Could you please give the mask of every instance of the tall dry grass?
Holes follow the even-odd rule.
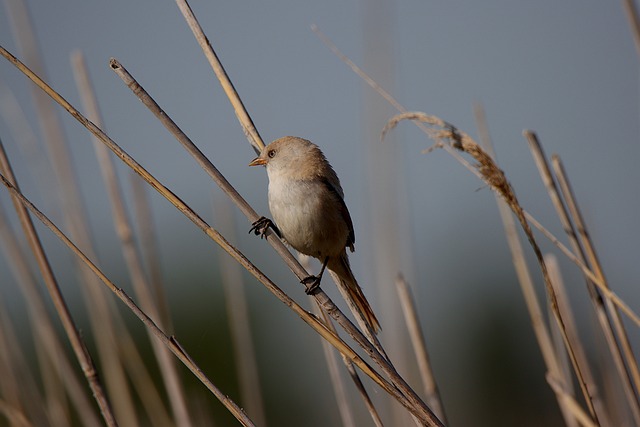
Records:
[[[187,392],[179,362],[243,425],[266,425],[269,421],[268,400],[260,391],[259,355],[255,352],[243,287],[243,270],[317,333],[322,342],[332,388],[343,425],[389,425],[384,408],[390,401],[407,412],[416,425],[447,426],[447,403],[441,396],[411,289],[400,274],[395,284],[412,346],[406,350],[420,373],[418,380],[400,375],[380,337],[370,331],[356,308],[348,316],[321,288],[310,297],[315,313],[310,313],[232,244],[233,236],[224,236],[108,136],[82,56],[75,55],[73,68],[83,100],[83,113],[47,84],[27,12],[19,7],[12,11],[24,53],[36,67],[30,68],[1,46],[0,54],[32,81],[40,124],[49,138],[52,178],[62,192],[63,226],[55,223],[22,192],[0,142],[0,180],[11,196],[22,227],[13,229],[0,209],[0,242],[26,301],[38,363],[28,366],[25,351],[10,317],[0,308],[0,411],[9,426],[91,425],[214,425],[212,414]],[[480,144],[464,131],[435,116],[408,110],[343,54],[315,27],[314,31],[359,76],[400,112],[383,127],[382,138],[402,121],[412,121],[435,143],[424,151],[445,150],[494,191],[529,315],[546,369],[546,381],[568,426],[640,425],[640,375],[626,327],[640,327],[640,317],[610,289],[595,248],[559,156],[547,158],[535,133],[527,130],[524,135],[568,239],[569,248],[526,211],[503,170],[496,163],[483,110],[476,109]],[[153,214],[140,183],[144,181],[230,256],[221,261],[234,346],[226,350],[236,357],[242,404],[238,404],[204,372],[174,331],[170,299],[165,295],[156,232],[148,218]],[[129,279],[135,292],[132,297],[101,269],[82,200],[61,125],[55,118],[54,102],[85,127],[93,137]],[[251,223],[260,216],[118,59],[111,59],[109,66],[157,119]],[[92,355],[70,311],[33,218],[45,225],[74,255],[97,354]],[[597,367],[582,343],[580,325],[576,324],[555,257],[567,257],[584,274],[584,285],[600,329],[606,362]],[[178,7],[226,94],[251,146],[259,151],[265,144],[208,38],[185,0],[177,0]],[[265,239],[299,280],[308,276],[309,267],[300,262],[274,233],[268,232]],[[135,221],[130,218],[112,155],[130,168],[136,203]],[[144,326],[152,355],[145,360],[141,343],[136,341],[123,318],[132,313]],[[57,317],[50,314],[36,283],[36,275],[42,276]],[[215,208],[225,229],[235,228],[226,208]],[[557,254],[543,254],[538,239],[549,239],[557,248]],[[18,242],[25,234],[32,255],[25,253]],[[529,266],[524,253],[532,250],[538,264]],[[544,283],[535,283],[530,268],[539,269]],[[355,405],[366,408],[367,418],[358,417]],[[537,298],[539,286],[545,290],[546,302]],[[58,320],[64,325],[64,337],[54,327]],[[30,263],[31,255],[37,259],[37,270]],[[66,351],[65,342],[70,342],[73,352]],[[161,380],[153,379],[156,369]],[[356,397],[347,392],[356,389]]]

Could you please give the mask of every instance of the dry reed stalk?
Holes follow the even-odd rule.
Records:
[[[128,361],[121,360],[115,346],[110,345],[111,349],[108,354],[103,354],[105,360],[103,362],[108,373],[105,380],[108,390],[113,402],[115,411],[120,421],[125,425],[135,425],[139,423],[126,375],[124,366]],[[101,119],[97,104],[93,95],[85,65],[81,56],[73,56],[72,61],[72,68],[78,89],[85,108],[92,120],[100,125]],[[113,194],[118,192],[115,172],[108,151],[98,143],[94,141],[94,149],[110,199],[114,198]],[[114,331],[115,327],[111,322],[107,322],[101,333],[108,336],[111,344],[119,341],[123,335],[130,334],[124,329],[120,329],[117,334],[118,340],[113,339],[117,336]],[[114,220],[117,216],[116,211],[124,209],[121,204],[117,205],[112,201],[112,209]],[[116,230],[121,237],[124,231],[116,222]],[[98,347],[103,350],[103,344]]]
[[[54,322],[38,289],[35,278],[32,274],[22,246],[18,243],[18,239],[9,225],[4,211],[0,205],[0,243],[5,253],[10,270],[19,284],[18,288],[22,294],[26,304],[28,317],[34,332],[34,345],[45,395],[48,399],[43,396],[39,399],[30,400],[36,402],[41,399],[45,403],[40,407],[35,408],[29,413],[34,419],[67,420],[69,415],[63,406],[60,397],[65,394],[61,389],[62,381],[73,403],[78,409],[81,420],[86,426],[98,426],[100,422],[96,416],[80,382],[74,370],[66,357],[60,356],[57,363],[52,363],[51,358],[65,353],[57,332],[53,328]],[[36,424],[48,425],[43,421]]]
[[[27,305],[27,312],[35,332],[34,344],[45,395],[47,396],[45,405],[41,408],[34,409],[29,413],[37,420],[39,412],[46,407],[47,418],[61,422],[68,419],[67,411],[62,403],[65,389],[77,411],[80,419],[85,426],[99,426],[100,422],[95,413],[82,385],[68,359],[64,356],[65,350],[53,326],[54,321],[50,316],[48,311],[35,282],[35,278],[31,275],[21,246],[17,244],[17,238],[9,231],[0,235],[0,240],[5,248],[11,266]],[[6,229],[6,222],[0,214],[0,230]],[[65,384],[62,390],[60,383]],[[43,422],[37,424],[47,425]]]
[[[176,0],[177,5],[203,51],[221,85],[232,105],[235,113],[251,145],[257,153],[264,147],[264,143],[253,123],[253,122],[218,57],[194,14],[186,0]],[[381,353],[385,353],[370,327],[362,327],[365,323],[361,312],[358,316],[358,311],[356,308],[355,312],[358,322],[367,336],[378,349]],[[334,279],[338,285],[340,283]]]
[[[173,329],[168,301],[164,290],[163,279],[160,265],[161,265],[157,235],[154,225],[154,213],[151,207],[144,183],[133,171],[128,170],[129,184],[132,192],[134,219],[139,239],[139,243],[144,263],[147,269],[147,274],[153,287],[153,292],[160,316],[169,330]]]
[[[602,281],[575,255],[533,217],[527,212],[523,210],[524,217],[548,239],[555,245],[573,262],[581,269],[587,278],[595,284],[608,300],[612,301],[615,306],[619,308],[638,326],[640,326],[640,317],[623,301],[614,293],[610,291]],[[390,103],[402,113],[408,113],[406,109],[401,105],[387,92],[362,70],[338,50],[336,46],[323,34],[313,25],[312,29],[335,54],[349,66],[352,70]],[[475,170],[472,165],[465,160],[448,145],[437,141],[433,146],[423,151],[429,152],[436,148],[442,148],[473,173],[480,178],[482,178],[480,172]],[[425,127],[422,123],[414,121],[414,123],[428,135],[431,135],[431,130]]]
[[[342,425],[346,427],[350,426],[354,426],[354,415],[350,406],[344,383],[340,374],[336,360],[329,344],[325,340],[321,340],[323,351],[328,368],[334,391],[336,401],[342,421]],[[376,426],[381,427],[382,423],[381,419],[362,382],[354,366],[349,360],[342,356],[343,362],[346,367],[349,374],[364,402]],[[335,327],[327,313],[319,306],[312,296],[308,296],[314,312],[317,317],[322,318],[327,327],[336,333]],[[298,254],[298,258],[301,264],[305,269],[310,271],[310,257],[303,254]]]
[[[267,426],[266,417],[260,383],[258,366],[251,331],[249,310],[246,298],[241,267],[236,263],[229,263],[219,255],[219,265],[225,299],[225,303],[233,347],[233,351],[241,397],[241,402],[248,413],[258,426]],[[228,230],[227,234],[231,240],[236,240],[234,231],[235,223],[232,210],[229,201],[219,196],[216,200],[214,212],[221,229]]]
[[[258,133],[250,117],[211,45],[186,0],[175,0],[178,6],[207,58],[230,101],[245,133],[250,143],[258,153],[264,147],[264,143]],[[397,387],[417,406],[422,408],[425,416],[435,422],[439,422],[418,396],[397,372],[385,356],[382,365],[377,362],[390,377]],[[269,242],[284,259],[291,268],[291,260],[295,265],[295,260],[280,241],[272,233],[268,232],[266,237]],[[378,349],[382,349],[381,345],[377,342],[377,338],[368,327],[364,327],[365,333]],[[330,301],[324,292],[320,290],[315,297],[321,303],[326,303]],[[341,314],[332,303],[329,305],[321,304],[325,310],[330,309],[330,313]],[[351,322],[345,322],[343,318],[336,319],[343,328],[350,328]],[[360,319],[359,310],[354,310],[355,319]],[[351,335],[356,331],[346,331]],[[301,279],[307,276],[297,276]]]
[[[40,193],[39,195],[44,201],[45,205],[49,206],[57,204],[54,199],[55,194],[52,190],[54,179],[53,172],[46,156],[46,152],[40,144],[35,131],[29,122],[13,91],[0,80],[0,115],[6,124],[9,132],[15,141],[19,141],[18,147],[22,154],[26,166],[29,170],[30,174],[38,184],[37,188]]]
[[[161,394],[150,373],[145,366],[145,361],[136,347],[136,343],[130,334],[123,334],[118,337],[118,349],[121,359],[127,362],[124,367],[130,379],[132,386],[135,390],[140,400],[141,405],[149,419],[151,425],[155,427],[174,427],[175,425]]]
[[[56,185],[55,189],[58,194],[65,225],[74,240],[91,258],[96,259],[95,246],[92,238],[85,208],[61,123],[54,104],[42,91],[36,90],[32,93],[47,152],[53,169]],[[112,344],[117,341],[117,336],[125,332],[116,328],[113,322],[119,316],[103,289],[97,282],[96,277],[80,263],[75,264],[80,281],[90,285],[79,287],[86,305],[92,334],[96,342],[105,381],[113,399],[114,409],[123,422],[128,423],[136,422],[122,365],[127,362],[119,360],[118,348]],[[28,11],[24,2],[12,0],[8,2],[10,19],[18,45],[22,47],[25,57],[45,76],[42,58]]]
[[[423,332],[419,320],[414,297],[408,284],[402,275],[398,275],[395,282],[396,288],[413,348],[416,361],[418,366],[424,389],[426,402],[438,417],[444,424],[448,424],[446,415],[440,394],[431,365]]]
[[[348,400],[344,389],[344,385],[337,369],[337,365],[329,344],[325,340],[321,340],[326,360],[329,366],[329,369],[336,396],[336,400],[345,426],[352,425],[351,407],[347,404]],[[379,414],[352,362],[343,355],[341,355],[343,362],[347,369],[348,373],[360,395],[374,423],[378,427],[384,427]],[[335,329],[328,314],[316,303],[312,305],[317,316],[322,317],[325,323],[333,332],[337,334]]]
[[[441,424],[415,393],[351,322],[342,313],[321,289],[315,295],[316,299],[322,306],[347,332],[383,370],[391,378],[393,385],[374,370],[356,353],[337,336],[327,329],[316,317],[309,314],[272,282],[241,253],[226,241],[223,236],[210,226],[174,194],[159,182],[112,140],[13,55],[0,45],[0,54],[17,68],[35,84],[52,98],[80,123],[105,144],[126,164],[146,181],[181,212],[227,252],[276,296],[324,338],[330,341],[337,349],[351,360],[365,373],[409,410],[430,426],[437,426]],[[283,249],[293,262],[289,263],[298,277],[307,277],[306,272],[286,249],[281,241],[276,239]]]
[[[325,340],[321,340],[323,351],[328,367],[336,400],[344,427],[354,426],[354,417],[351,407],[348,403],[348,397],[346,393],[345,385],[340,374],[336,360],[329,344]],[[353,364],[342,355],[343,362],[346,367],[349,374],[364,402],[374,423],[378,427],[382,427],[383,423]],[[312,296],[309,296],[315,315],[322,318],[326,326],[336,333],[335,327],[330,318],[315,301]],[[298,258],[301,264],[306,270],[310,270],[310,257],[303,254],[298,254]]]
[[[597,414],[594,408],[593,399],[593,393],[585,379],[574,349],[570,340],[561,314],[558,307],[557,297],[552,286],[544,259],[529,224],[510,184],[507,180],[503,171],[498,168],[491,158],[473,139],[450,124],[437,117],[418,112],[410,112],[396,115],[389,120],[382,131],[382,137],[402,120],[418,120],[430,125],[430,136],[443,147],[449,146],[468,154],[476,161],[475,167],[482,177],[482,180],[501,196],[516,216],[534,252],[542,273],[547,293],[554,316],[560,327],[561,333],[590,413],[597,422]]]
[[[509,248],[512,255],[512,259],[538,345],[547,369],[547,375],[562,384],[572,384],[570,370],[565,366],[566,353],[560,337],[559,343],[552,339],[557,336],[551,332],[559,332],[557,327],[550,332],[544,317],[541,306],[538,300],[532,278],[524,255],[524,251],[521,243],[511,209],[507,205],[499,195],[494,193],[496,201],[503,224]],[[483,108],[476,104],[474,111],[480,141],[483,147],[495,161],[495,154]],[[575,420],[571,412],[566,410],[566,403],[561,395],[555,393],[556,398],[568,427],[573,427]],[[560,354],[565,356],[561,359]]]
[[[230,102],[246,136],[256,152],[259,153],[265,145],[235,88],[218,58],[203,30],[186,0],[176,0],[177,5],[203,51]]]
[[[186,21],[203,51],[230,102],[247,138],[256,152],[259,152],[265,145],[244,105],[207,37],[186,0],[175,0]],[[346,300],[358,323],[365,335],[369,340],[384,357],[388,362],[389,359],[375,334],[368,323],[364,319],[364,317],[355,304],[347,297]],[[340,288],[340,281],[330,272],[335,283]],[[341,289],[341,292],[344,298],[348,293]]]
[[[331,40],[318,29],[316,25],[312,25],[312,29],[334,54],[348,66],[364,81],[368,84],[381,96],[397,109],[400,113],[410,113],[400,103],[377,83],[367,74],[340,51]],[[526,219],[548,239],[562,251],[565,255],[582,269],[585,275],[595,281],[596,285],[603,286],[603,284],[597,281],[595,274],[591,271],[565,246],[532,216],[525,210],[523,210]],[[450,146],[439,141],[432,146],[424,150],[423,153],[428,153],[437,148],[442,148],[450,155],[466,168],[480,179],[482,179],[481,173],[477,170],[464,158]],[[609,291],[604,290],[608,297],[618,306],[640,327],[640,318],[620,299],[614,294]],[[433,131],[419,121],[413,121],[414,124],[426,134],[431,137]]]
[[[206,376],[180,344],[175,337],[166,335],[144,311],[140,309],[124,290],[116,286],[65,234],[34,205],[6,178],[0,174],[0,180],[20,206],[24,207],[34,215],[58,237],[107,287],[113,293],[133,312],[154,335],[158,339],[174,353],[183,363],[220,401],[243,425],[248,426],[254,425],[242,410],[229,398],[220,391]]]
[[[565,391],[555,378],[547,376],[547,382],[554,391],[563,401],[563,406],[567,408],[572,414],[575,419],[584,427],[598,427],[600,424],[595,423],[587,413],[586,414],[580,405],[571,394],[566,393]]]
[[[148,94],[135,80],[117,60],[111,59],[110,64],[111,68],[120,76],[127,85],[175,137],[205,170],[216,183],[233,201],[248,218],[252,223],[260,217],[253,209],[237,192],[226,179]],[[329,298],[322,289],[318,289],[314,296],[318,302],[370,356],[386,373],[397,388],[394,395],[400,398],[403,405],[408,408],[407,404],[411,405],[423,414],[422,416],[435,422],[433,415],[417,395],[389,362],[346,317]],[[309,275],[278,238],[269,230],[266,235],[267,239],[299,279],[305,278]],[[181,202],[169,200],[199,226],[206,223],[199,218],[193,217],[179,206]],[[216,238],[212,234],[206,233],[224,248],[227,243],[222,236],[215,232]],[[127,162],[120,154],[116,153],[122,159]],[[206,225],[205,229],[214,230]],[[232,254],[237,261],[241,260]],[[327,336],[324,330],[323,337]],[[252,271],[245,265],[248,270]]]
[[[78,361],[93,393],[95,399],[101,411],[104,421],[108,426],[113,427],[118,425],[112,411],[111,406],[104,392],[94,363],[86,347],[79,331],[76,327],[65,300],[62,294],[50,264],[28,212],[16,197],[12,197],[14,205],[30,247],[35,257],[53,303]],[[6,176],[10,185],[17,185],[12,170],[5,153],[4,148],[0,140],[0,172]]]
[[[633,354],[628,346],[628,341],[624,327],[615,321],[621,322],[618,313],[611,302],[605,302],[595,286],[588,278],[586,282],[588,292],[597,318],[611,354],[624,390],[626,398],[636,423],[640,425],[640,409],[633,385],[633,366],[637,372],[635,360],[629,365],[630,373],[625,368],[624,356],[633,358]],[[570,241],[573,251],[588,268],[596,274],[599,282],[608,287],[606,280],[597,262],[592,259],[587,260],[584,247],[578,240],[576,231],[569,215],[569,211],[563,199],[570,205],[569,194],[560,194],[542,147],[535,133],[526,130],[523,135],[526,137],[540,174],[565,231]],[[613,318],[614,325],[612,326],[611,321],[605,309],[605,304],[609,304],[609,308],[615,311],[609,315]],[[579,219],[575,219],[578,230],[582,230]],[[598,398],[598,406],[603,407],[600,397]],[[616,331],[620,338],[620,345],[616,337]],[[586,363],[586,357],[582,355],[583,363]],[[590,381],[594,382],[592,374]],[[623,346],[626,341],[627,347]]]
[[[12,427],[24,426],[27,421],[26,413],[39,425],[48,425],[43,409],[45,405],[43,398],[36,385],[32,374],[32,370],[27,367],[26,359],[24,355],[12,321],[3,298],[0,297],[0,379],[0,394],[2,400],[13,413],[19,416],[9,418]],[[32,414],[32,407],[34,410],[35,414]],[[26,325],[21,325],[23,329]]]
[[[94,136],[93,141],[96,154],[107,190],[112,209],[112,215],[126,265],[137,297],[143,310],[151,316],[162,328],[167,329],[167,322],[161,316],[143,268],[141,259],[135,246],[135,240],[133,230],[125,208],[124,199],[116,174],[114,165],[108,149]],[[183,387],[173,359],[165,348],[149,334],[149,338],[162,375],[177,426],[188,427],[192,425],[187,406]],[[84,60],[80,53],[76,53],[73,58],[73,68],[76,82],[89,118],[99,127],[103,128],[103,122]],[[130,419],[126,424],[135,425],[135,410],[127,387],[120,399],[128,411],[122,414]]]
[[[549,371],[547,375],[553,378],[561,387],[565,394],[572,396],[575,400],[575,392],[571,376],[571,366],[566,352],[562,343],[562,339],[558,329],[550,315],[549,323],[552,329],[551,331],[555,349],[556,358],[558,362],[561,375],[555,376]],[[556,256],[552,254],[545,254],[545,261],[548,267],[550,276],[559,298],[560,308],[567,319],[567,323],[575,324],[571,310],[568,297]],[[564,399],[560,399],[561,396],[555,395],[559,398],[560,408],[565,419],[567,427],[573,427],[577,425],[577,421],[572,411],[568,408]],[[609,421],[602,423],[605,425],[612,425]],[[604,410],[599,409],[599,413],[603,416]],[[599,404],[602,405],[602,399],[599,399]],[[607,413],[607,421],[611,414]]]
[[[614,360],[635,422],[640,426],[640,403],[637,399],[640,385],[640,373],[636,359],[618,309],[609,298],[605,298],[604,302],[608,319],[603,309],[602,317],[612,321],[617,337],[605,335],[609,349],[614,355]],[[580,244],[586,253],[586,261],[592,268],[598,277],[609,290],[608,284],[603,271],[592,241],[563,167],[559,156],[555,155],[551,157],[553,166],[563,197],[567,204],[571,218],[577,229],[577,235],[580,240]],[[598,298],[598,307],[602,306],[602,298]],[[624,356],[624,362],[620,363],[618,359]],[[608,321],[607,326],[611,327]],[[604,323],[605,319],[600,322]]]
[[[265,146],[261,138],[239,96],[206,36],[186,0],[175,0],[180,10],[196,38],[233,107],[237,117],[250,143],[258,153]],[[372,330],[357,307],[345,297],[345,292],[341,289],[343,295],[366,337],[376,348],[379,353],[391,364],[376,335]],[[269,242],[281,256],[291,259],[285,254],[286,250],[279,240],[274,238],[269,232],[267,236]],[[419,397],[411,390],[406,390],[416,398],[416,403],[419,403]],[[340,281],[334,279],[340,290]],[[256,221],[251,216],[247,215],[251,221]],[[397,375],[393,367],[392,376]]]
[[[609,289],[608,284],[587,227],[577,203],[572,189],[559,156],[553,154],[552,159],[552,163],[563,197],[567,204],[571,218],[576,227],[579,240],[586,253],[587,261],[603,284]],[[638,393],[640,393],[640,372],[625,328],[617,308],[609,298],[605,298],[605,303],[607,311],[612,321],[625,358],[625,362],[629,373],[629,380],[633,382],[633,386],[626,390],[627,392],[633,394],[627,398],[635,397],[634,401],[635,405],[631,402],[635,420],[640,426],[640,402],[638,402]],[[610,346],[615,344],[609,343]],[[616,344],[615,348],[619,348]]]

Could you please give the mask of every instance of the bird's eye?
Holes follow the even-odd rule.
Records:
[[[269,158],[273,158],[275,156],[276,152],[275,150],[269,150],[268,152],[268,156]]]

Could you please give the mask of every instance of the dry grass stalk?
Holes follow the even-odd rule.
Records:
[[[419,112],[409,112],[396,115],[389,120],[382,132],[382,137],[399,123],[404,120],[418,120],[431,126],[430,135],[436,142],[440,142],[442,147],[450,145],[454,148],[470,155],[476,162],[474,166],[482,177],[483,181],[491,187],[496,193],[500,195],[516,216],[534,252],[542,273],[551,307],[562,333],[565,344],[591,415],[597,420],[597,416],[593,403],[593,394],[584,378],[566,329],[563,319],[558,307],[557,297],[551,283],[546,265],[542,254],[528,222],[511,186],[503,172],[497,166],[490,156],[467,134],[460,131],[452,125],[436,117]]]
[[[567,358],[561,338],[558,342],[552,339],[559,335],[550,333],[559,330],[555,328],[550,332],[545,319],[524,254],[524,250],[518,234],[517,227],[511,210],[499,195],[494,193],[502,221],[515,270],[529,314],[531,322],[542,357],[547,369],[547,375],[562,384],[572,384],[571,375],[563,362]],[[474,108],[474,114],[477,124],[480,141],[483,147],[495,161],[495,155],[483,108],[477,104]],[[562,396],[556,393],[556,398],[568,427],[575,427],[575,419],[571,413],[565,409],[566,404]],[[565,356],[560,358],[559,354]]]
[[[260,151],[264,144],[253,123],[210,43],[187,2],[183,0],[176,0],[181,11],[212,67],[224,90],[233,106],[237,116],[249,141],[256,151]],[[384,352],[375,335],[366,327],[363,328],[368,339],[374,343],[379,354],[374,356],[374,360],[378,363],[400,389],[414,404],[422,408],[428,418],[435,418],[431,412],[414,392],[398,374],[385,355],[379,356]],[[317,301],[330,313],[340,314],[340,318],[335,319],[352,336],[360,334],[358,330],[351,330],[350,322],[346,322],[341,313],[321,290],[316,296]],[[267,236],[269,242],[284,259],[300,279],[307,277],[298,273],[301,269],[294,261],[292,265],[293,258],[283,244],[269,232]],[[361,317],[357,309],[353,310],[357,320]],[[376,360],[377,356],[384,357],[384,361]],[[437,419],[432,421],[438,423]]]
[[[404,107],[373,79],[341,52],[338,49],[314,24],[312,29],[330,49],[356,73],[361,78],[401,113],[406,113],[409,111]],[[525,210],[523,210],[526,219],[548,239],[555,245],[592,280],[594,280],[597,286],[604,286],[586,266],[565,246],[532,216]],[[464,158],[454,149],[449,145],[439,142],[435,142],[434,145],[424,150],[423,153],[428,153],[438,148],[444,149],[447,153],[453,157],[461,164],[480,179],[482,179],[482,175]],[[633,312],[624,302],[613,293],[605,289],[603,292],[619,307],[628,315],[630,319],[640,327],[640,317]],[[430,136],[433,131],[423,123],[419,121],[413,121],[414,124],[426,134]]]
[[[215,167],[137,82],[117,60],[113,59],[109,62],[111,67],[122,79],[125,83],[189,152],[210,176],[252,222],[260,217]],[[369,330],[369,340],[352,324],[322,290],[318,289],[314,296],[318,302],[345,330],[352,337],[358,342],[389,377],[397,388],[392,394],[401,399],[403,406],[411,405],[423,412],[423,416],[436,422],[435,417],[390,363],[387,358],[377,347],[373,347],[370,340],[377,341],[374,334]],[[283,258],[299,279],[305,278],[309,275],[278,238],[269,230],[266,236],[269,242]],[[188,215],[197,226],[202,220],[193,218]],[[216,242],[225,241],[220,235],[218,240],[208,233]],[[174,205],[180,209],[177,199]],[[241,259],[234,256],[237,260]]]
[[[437,384],[434,376],[423,333],[418,316],[414,298],[412,294],[409,286],[402,275],[398,275],[395,283],[403,313],[405,317],[405,321],[413,347],[416,360],[422,380],[427,404],[433,409],[435,413],[444,424],[448,424],[442,401]]]
[[[326,341],[321,340],[323,351],[328,367],[330,376],[334,390],[334,393],[344,427],[355,426],[354,422],[354,418],[351,407],[348,402],[345,386],[339,371],[334,354],[329,345]],[[353,365],[349,360],[342,356],[343,361],[352,380],[363,400],[374,422],[377,427],[382,427],[383,423],[358,374]],[[330,317],[322,309],[311,296],[309,296],[314,312],[318,317],[323,319],[326,326],[337,333]],[[306,270],[310,270],[310,257],[299,253],[298,257],[301,263]]]
[[[254,124],[225,70],[218,58],[203,30],[186,0],[176,0],[177,5],[203,51],[230,102],[246,136],[256,152],[259,153],[265,145]]]
[[[144,181],[132,171],[128,169],[129,186],[132,192],[134,218],[142,257],[147,270],[147,275],[149,278],[160,317],[169,330],[173,330],[173,326],[167,296],[164,290],[163,279],[160,266],[159,244],[154,225],[154,213],[151,207]]]
[[[640,408],[633,388],[632,377],[625,367],[624,356],[630,357],[634,360],[628,365],[631,372],[638,369],[628,343],[626,332],[622,326],[617,311],[611,302],[607,302],[614,311],[611,315],[616,327],[615,331],[605,310],[605,302],[591,280],[587,279],[586,284],[592,304],[601,328],[603,332],[616,367],[635,421],[640,424]],[[524,134],[527,139],[537,167],[552,201],[562,225],[569,239],[574,252],[589,269],[595,273],[599,282],[608,287],[593,251],[591,259],[587,260],[585,245],[578,241],[578,233],[583,236],[584,232],[576,232],[564,200],[573,212],[576,208],[571,202],[566,190],[561,196],[541,145],[536,134],[530,131],[525,131]],[[578,230],[583,230],[579,215],[576,221]],[[602,407],[601,399],[597,397],[596,405]],[[616,338],[616,332],[621,338],[621,346]],[[593,383],[593,376],[585,372],[586,376],[592,377],[589,381]],[[582,356],[584,365],[587,359]],[[626,341],[627,347],[623,346]]]
[[[551,325],[557,360],[560,367],[560,371],[557,376],[552,377],[562,388],[563,391],[575,399],[575,392],[571,375],[571,365],[563,344],[560,332],[550,316],[549,323]],[[552,254],[545,254],[544,258],[548,268],[552,283],[556,290],[560,304],[560,308],[567,319],[567,323],[575,324],[571,307],[558,262],[556,256]],[[560,399],[560,408],[567,424],[567,427],[575,426],[577,421],[563,399]],[[604,425],[611,425],[609,412],[607,413]],[[598,398],[597,405],[603,405],[602,398]],[[602,419],[605,411],[598,409]],[[546,375],[551,376],[551,372]]]
[[[202,49],[222,87],[231,103],[246,136],[256,152],[259,152],[265,145],[254,124],[218,57],[194,14],[186,0],[175,0],[180,10]],[[387,356],[376,335],[371,329],[369,325],[364,319],[363,315],[353,302],[349,302],[349,298],[345,298],[358,323],[362,330],[369,340],[384,357],[389,361]],[[340,287],[340,281],[334,278],[334,282]],[[340,290],[344,297],[345,295],[344,290]]]
[[[58,197],[66,227],[75,241],[92,258],[96,258],[95,251],[85,208],[61,122],[57,113],[55,105],[43,92],[32,87],[35,106],[45,144],[54,174],[56,185],[54,189]],[[90,285],[80,287],[86,305],[93,337],[95,338],[106,384],[111,393],[115,410],[124,422],[135,422],[125,376],[122,367],[124,362],[120,360],[117,348],[113,345],[118,335],[126,332],[117,329],[113,323],[118,316],[103,290],[97,283],[95,276],[80,263],[75,263],[79,280]],[[33,27],[25,2],[17,1],[9,1],[9,15],[16,39],[29,62],[44,76],[42,56],[38,46]]]
[[[600,424],[595,423],[587,413],[586,414],[580,405],[571,394],[567,393],[557,381],[557,380],[547,375],[547,382],[553,390],[563,401],[563,406],[567,408],[572,414],[575,419],[584,427],[596,427]]]
[[[196,376],[225,406],[243,425],[248,426],[254,425],[246,415],[232,400],[225,395],[212,383],[195,363],[174,337],[167,336],[144,311],[140,309],[132,299],[122,289],[117,287],[59,228],[40,211],[12,184],[1,174],[0,180],[19,204],[30,211],[62,241],[99,279],[103,283],[136,315],[153,334],[157,338],[175,354]]]
[[[92,409],[91,403],[84,392],[84,388],[69,361],[66,357],[60,357],[52,364],[51,357],[65,354],[64,349],[58,335],[53,326],[54,322],[38,289],[35,278],[31,273],[24,251],[6,220],[4,212],[0,208],[0,242],[9,261],[12,273],[20,284],[19,288],[26,302],[28,316],[35,333],[34,342],[45,393],[48,398],[41,408],[35,409],[29,413],[36,422],[40,418],[45,418],[45,414],[39,414],[46,407],[46,417],[50,420],[67,421],[68,417],[59,398],[65,394],[60,388],[60,381],[64,384],[73,404],[77,409],[83,424],[87,426],[99,426],[100,422]],[[46,425],[46,422],[38,422],[39,425]],[[33,399],[28,401],[37,401],[40,399]]]
[[[26,358],[19,343],[14,325],[6,305],[2,298],[0,298],[0,379],[0,395],[12,414],[9,420],[12,427],[24,426],[27,422],[27,414],[32,420],[40,425],[47,425],[46,416],[43,410],[45,405],[42,395],[37,387],[31,370],[27,363]]]
[[[337,336],[330,331],[314,316],[310,315],[290,298],[215,230],[211,227],[173,193],[165,187],[96,126],[88,120],[77,110],[13,55],[0,46],[0,54],[15,66],[66,110],[71,115],[104,143],[125,163],[130,167],[212,239],[216,242],[275,295],[324,338],[328,340],[342,353],[351,360],[365,373],[409,410],[429,425],[442,425],[435,417],[415,393],[380,354],[371,345],[355,326],[342,314],[324,292],[320,291],[315,295],[316,299],[329,314],[346,330],[393,381],[393,385],[386,380],[374,370],[356,353]],[[294,258],[294,264],[295,272],[300,278],[308,275]],[[289,257],[293,258],[278,238],[277,240]]]
[[[560,158],[556,154],[552,158],[552,163],[563,197],[567,204],[569,212],[577,230],[577,235],[580,240],[581,245],[585,250],[588,263],[605,286],[609,289],[608,284],[591,238],[578,206],[567,176]],[[626,330],[620,316],[618,309],[609,298],[605,298],[605,303],[608,313],[613,322],[614,327],[624,355],[626,365],[629,371],[629,377],[633,382],[633,386],[628,388],[626,391],[631,394],[629,397],[636,423],[640,424],[640,402],[638,402],[638,394],[640,391],[640,374],[636,358],[633,353]],[[619,348],[615,343],[609,343],[610,347],[614,346],[611,350]],[[635,394],[632,392],[635,388]]]
[[[127,214],[123,195],[116,174],[114,165],[108,149],[97,138],[93,137],[96,154],[105,183],[107,187],[115,228],[120,241],[125,262],[137,297],[143,310],[151,316],[159,324],[166,329],[169,319],[163,319],[158,308],[148,280],[144,272],[141,259],[136,248],[133,229]],[[173,359],[167,350],[150,335],[150,339],[154,353],[159,363],[177,426],[190,427],[192,424],[187,407],[183,388]],[[83,58],[79,52],[73,57],[73,68],[79,90],[89,117],[98,127],[103,128],[101,115],[99,111],[98,105]],[[135,413],[127,388],[120,399],[126,403],[128,411],[122,414],[128,418],[131,425],[135,425]]]
[[[30,247],[36,259],[50,296],[75,354],[101,411],[105,423],[109,426],[118,426],[112,411],[111,405],[105,394],[92,359],[86,347],[79,331],[76,327],[65,300],[62,294],[32,221],[27,211],[14,194],[13,197],[14,205]],[[0,140],[0,172],[7,177],[7,183],[12,186],[17,185],[3,146]]]
[[[220,254],[219,263],[228,321],[233,347],[233,351],[241,397],[241,402],[248,413],[259,426],[267,426],[258,367],[250,323],[249,309],[245,294],[242,270],[238,264],[225,262],[224,255]],[[222,229],[227,230],[230,240],[235,240],[235,223],[231,206],[228,201],[220,196],[214,207],[215,218]]]

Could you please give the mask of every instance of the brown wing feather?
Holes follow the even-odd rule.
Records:
[[[340,208],[340,212],[342,216],[348,227],[349,233],[345,246],[349,248],[352,253],[354,251],[355,237],[354,229],[352,221],[350,214],[341,194],[331,183],[328,179],[324,178],[321,180],[328,190],[335,195],[335,196],[339,201]]]

